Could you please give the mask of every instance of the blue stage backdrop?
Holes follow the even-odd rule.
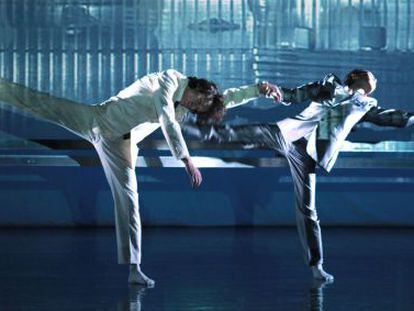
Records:
[[[286,86],[294,86],[320,79],[331,71],[341,77],[354,68],[367,68],[375,74],[379,81],[375,96],[381,106],[414,111],[414,0],[119,0],[0,0],[0,77],[86,104],[100,103],[146,73],[173,68],[185,74],[208,78],[217,82],[221,89],[267,80]],[[276,159],[270,151],[219,150],[188,140],[204,176],[204,183],[198,191],[190,190],[183,168],[172,160],[160,133],[156,132],[141,145],[140,158],[137,168],[143,224],[163,225],[294,225],[292,184],[285,163]],[[0,225],[113,225],[112,198],[93,149],[70,133],[0,103]],[[323,223],[333,225],[414,225],[414,143],[412,130],[380,129],[366,125],[352,134],[336,169],[329,175],[319,172],[317,205]],[[305,107],[287,108],[262,99],[228,112],[224,121],[234,124],[250,122],[273,122],[296,113]],[[329,122],[325,122],[318,133],[320,138],[326,138]]]

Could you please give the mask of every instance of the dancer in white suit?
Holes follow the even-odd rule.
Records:
[[[179,123],[187,112],[191,111],[203,120],[218,120],[222,117],[225,107],[234,107],[269,91],[266,84],[252,85],[229,89],[220,94],[215,84],[209,81],[192,77],[187,77],[175,70],[171,69],[165,71],[146,75],[104,102],[97,105],[86,105],[49,95],[0,78],[0,101],[29,112],[48,121],[58,124],[92,143],[98,154],[111,189],[115,205],[115,217],[118,263],[130,265],[129,282],[153,286],[154,282],[141,271],[141,223],[139,214],[137,184],[135,170],[138,150],[137,143],[160,127],[174,157],[183,161],[193,187],[197,187],[201,184],[202,176],[191,160]]]

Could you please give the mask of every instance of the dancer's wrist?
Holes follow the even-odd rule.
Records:
[[[184,156],[186,157],[181,158],[181,161],[185,163],[188,163],[190,161],[190,157],[188,156]]]
[[[257,82],[257,86],[259,94],[264,96],[268,96],[269,92],[270,92],[270,88],[269,83],[268,81],[262,81],[258,83]]]

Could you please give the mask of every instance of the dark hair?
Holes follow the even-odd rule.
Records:
[[[225,113],[225,109],[223,95],[219,92],[218,88],[215,83],[206,79],[194,77],[188,77],[188,87],[201,93],[206,96],[206,100],[209,100],[211,103],[208,110],[204,112],[197,112],[197,122],[201,125],[211,122],[215,123],[220,121],[223,117]]]
[[[347,75],[345,79],[344,84],[351,88],[360,88],[364,89],[367,94],[371,92],[373,90],[372,89],[369,83],[369,71],[364,69],[355,69],[350,72]]]

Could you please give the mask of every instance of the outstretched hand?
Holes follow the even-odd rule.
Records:
[[[190,179],[190,181],[192,188],[196,188],[199,187],[202,181],[202,177],[201,173],[198,168],[194,165],[191,158],[189,157],[187,157],[182,159],[183,163],[185,164],[185,168],[188,175]]]
[[[278,86],[270,83],[266,81],[263,81],[259,86],[259,92],[267,97],[269,97],[273,98],[275,102],[280,102],[283,100],[283,96],[282,92]]]

